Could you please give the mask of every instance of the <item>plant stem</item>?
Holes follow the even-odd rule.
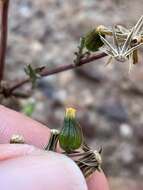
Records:
[[[1,5],[2,3],[1,18],[1,33],[0,48],[0,83],[3,78],[4,72],[5,60],[6,54],[7,42],[7,38],[8,22],[8,14],[9,4],[9,0],[2,0]]]
[[[45,68],[39,73],[41,77],[45,77],[51,75],[65,71],[73,69],[81,66],[94,61],[102,58],[108,55],[105,53],[99,53],[101,54],[96,54],[91,56],[87,58],[82,59],[79,63],[78,65],[74,64],[62,65],[50,70],[47,68]],[[9,92],[10,94],[15,90],[20,87],[21,87],[27,83],[31,81],[30,80],[29,78],[25,78],[9,88]]]

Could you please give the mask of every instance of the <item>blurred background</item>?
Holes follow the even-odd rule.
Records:
[[[33,109],[31,117],[45,124],[51,128],[61,128],[64,114],[65,108],[70,106],[75,107],[78,111],[78,116],[86,138],[93,149],[99,149],[102,145],[103,149],[103,168],[109,180],[111,190],[126,190],[130,188],[130,190],[139,190],[143,189],[143,92],[143,75],[142,52],[140,52],[140,60],[138,65],[133,68],[132,72],[128,75],[128,63],[116,63],[108,67],[104,66],[108,58],[101,59],[74,70],[65,72],[47,77],[39,81],[37,88],[32,92],[32,98],[24,99],[16,99],[12,98],[3,100],[1,103],[18,111],[22,111],[30,105]],[[142,0],[135,1],[131,0],[58,0],[12,0],[10,5],[9,24],[9,32],[7,58],[7,62],[5,72],[5,78],[8,80],[14,80],[25,77],[24,68],[28,63],[34,67],[46,65],[50,69],[59,65],[72,63],[74,58],[74,53],[77,49],[78,42],[80,37],[92,28],[100,24],[107,26],[111,26],[115,24],[122,24],[129,27],[133,26],[142,14],[143,10]],[[29,90],[29,85],[24,87],[24,91]]]

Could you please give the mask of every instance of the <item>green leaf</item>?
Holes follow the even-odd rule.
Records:
[[[27,104],[23,107],[22,112],[23,113],[28,116],[30,117],[30,115],[31,117],[35,109],[36,105],[36,103],[35,102],[31,102]]]
[[[37,79],[41,77],[40,76],[36,70],[31,67],[33,66],[30,65],[26,65],[28,66],[24,69],[26,74],[28,75],[32,83],[32,87],[35,87]]]

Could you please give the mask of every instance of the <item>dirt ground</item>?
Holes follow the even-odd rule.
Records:
[[[68,106],[74,106],[78,111],[78,116],[85,135],[87,140],[94,149],[103,148],[103,168],[108,177],[112,189],[116,190],[121,189],[139,190],[143,189],[143,113],[143,75],[142,52],[141,50],[139,64],[133,68],[132,72],[128,75],[128,63],[115,63],[108,67],[104,66],[107,60],[106,58],[91,63],[73,71],[69,71],[48,77],[41,80],[38,85],[38,89],[34,90],[32,98],[18,101],[14,99],[11,101],[7,100],[2,103],[15,109],[20,110],[21,106],[31,101],[36,101],[36,107],[32,117],[52,128],[57,128],[62,127],[64,108]],[[5,73],[6,78],[10,80],[25,76],[23,69],[28,63],[34,66],[41,66],[45,65],[52,69],[58,65],[72,63],[79,39],[86,31],[100,24],[111,26],[115,24],[123,24],[131,27],[138,20],[142,13],[143,9],[142,0],[135,1],[121,0],[66,0],[12,0],[9,17],[9,33],[7,59],[7,63]]]

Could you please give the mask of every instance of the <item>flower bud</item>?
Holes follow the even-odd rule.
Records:
[[[94,29],[90,31],[85,35],[85,46],[87,49],[87,50],[91,51],[95,52],[93,51],[98,51],[100,47],[102,47],[104,45],[101,39],[100,40],[100,36],[101,34],[104,38],[105,36],[105,35],[101,33],[96,29]]]
[[[59,136],[59,141],[61,148],[67,152],[68,153],[73,151],[79,148],[81,145],[83,141],[82,129],[81,128],[76,119],[76,110],[72,108],[67,108],[64,120],[64,124]]]

